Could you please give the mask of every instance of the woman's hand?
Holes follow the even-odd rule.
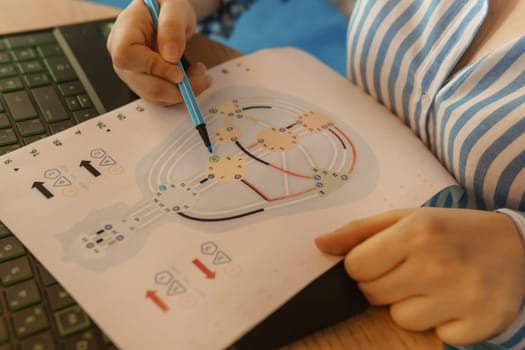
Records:
[[[437,335],[445,342],[452,344],[467,344],[481,341],[502,331],[511,323],[518,313],[525,295],[525,252],[520,235],[511,219],[505,215],[493,212],[462,209],[420,208],[392,211],[376,216],[354,221],[331,233],[318,237],[315,242],[321,250],[329,254],[346,255],[345,266],[350,276],[357,281],[360,288],[371,304],[378,305],[390,304],[391,316],[396,323],[405,329],[419,331],[435,328]]]
[[[133,0],[131,4],[119,14],[107,41],[107,47],[112,59],[115,70],[118,75],[136,94],[145,99],[160,105],[170,105],[182,102],[182,97],[176,84],[182,81],[183,74],[176,64],[180,59],[185,49],[186,41],[195,31],[196,17],[194,9],[187,0],[158,0],[160,8],[158,31],[156,31],[150,14],[147,7],[142,0]],[[201,62],[193,65],[186,71],[195,94],[199,94],[211,85],[211,79],[206,73],[206,68]]]

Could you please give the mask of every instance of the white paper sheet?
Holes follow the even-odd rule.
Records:
[[[437,192],[455,182],[418,139],[388,111],[341,76],[308,55],[294,49],[273,49],[242,57],[212,69],[213,86],[198,98],[216,151],[210,157],[182,105],[163,109],[140,100],[0,158],[1,200],[0,217],[122,349],[217,349],[226,347],[285,302],[294,294],[338,261],[317,251],[312,239],[351,220],[393,208],[419,206]]]

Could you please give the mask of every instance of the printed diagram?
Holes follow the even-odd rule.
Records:
[[[357,151],[345,126],[327,113],[300,100],[261,89],[238,88],[219,92],[201,105],[215,154],[208,154],[198,134],[189,122],[178,127],[172,136],[138,164],[136,176],[145,199],[132,207],[120,204],[90,214],[86,220],[61,236],[68,258],[96,269],[104,269],[138,251],[152,228],[170,221],[199,223],[218,222],[229,222],[266,213],[329,196],[351,182],[351,176],[358,159]]]
[[[161,312],[168,312],[170,308],[169,303],[171,297],[185,297],[176,299],[187,307],[193,306],[196,302],[196,298],[205,296],[202,291],[196,292],[192,291],[192,287],[179,269],[172,266],[155,272],[153,278],[154,286],[146,291],[146,296]],[[213,241],[208,241],[200,244],[200,253],[191,262],[193,266],[201,272],[203,278],[210,280],[215,280],[217,273],[217,268],[221,266],[226,266],[220,273],[232,277],[237,276],[240,272],[240,267],[235,264],[231,264],[232,260],[228,254],[224,251]]]

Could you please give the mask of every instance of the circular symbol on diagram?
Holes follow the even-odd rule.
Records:
[[[50,179],[57,179],[61,174],[60,170],[56,169],[51,169],[46,171],[45,170],[44,176],[45,178]]]
[[[216,244],[213,242],[206,242],[202,244],[201,245],[201,250],[202,254],[209,255],[214,255],[218,248]]]
[[[170,271],[164,270],[165,271],[158,272],[155,276],[155,281],[157,284],[164,285],[168,285],[174,278]]]
[[[106,155],[106,152],[102,149],[98,148],[100,149],[95,149],[90,152],[90,156],[93,158],[98,159],[100,159]]]

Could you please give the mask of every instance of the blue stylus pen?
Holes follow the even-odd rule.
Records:
[[[183,78],[182,82],[178,84],[179,89],[183,98],[188,111],[194,125],[198,131],[205,145],[211,154],[213,151],[209,137],[203,117],[184,69],[182,63],[178,60],[177,65],[183,73]],[[160,10],[156,0],[144,0],[144,2],[148,8],[156,28],[158,28],[158,18]]]

